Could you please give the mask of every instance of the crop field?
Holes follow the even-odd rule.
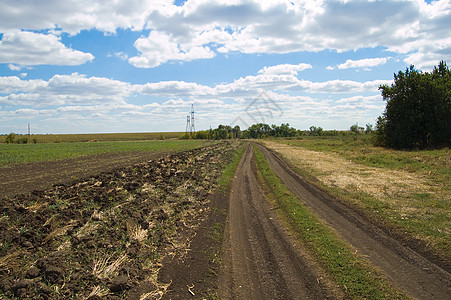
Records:
[[[209,143],[205,141],[181,140],[154,140],[152,141],[117,141],[88,143],[84,142],[78,142],[31,144],[0,144],[0,167],[9,165],[33,162],[50,161],[73,158],[84,156],[96,155],[109,153],[142,152],[155,152],[168,150],[177,151],[193,149]]]
[[[69,184],[58,184],[49,189],[22,194],[9,198],[0,198],[0,298],[65,299],[85,299],[104,296],[134,299],[151,299],[161,297],[171,283],[162,281],[158,278],[162,258],[168,254],[179,255],[189,251],[189,239],[195,234],[195,230],[210,210],[209,199],[218,190],[224,169],[233,161],[239,142],[226,142],[199,148],[199,142],[188,143],[192,150],[179,151],[188,144],[164,141],[151,143],[147,142],[129,144],[141,151],[146,147],[154,150],[163,149],[177,149],[178,152],[130,166],[125,166],[90,177],[76,180]]]
[[[72,142],[107,141],[126,141],[149,140],[154,140],[175,139],[180,137],[184,132],[151,132],[149,133],[113,133],[91,134],[54,134],[24,135],[17,135],[16,137],[19,139],[24,138],[28,139],[28,143],[55,143]],[[6,136],[0,136],[0,143],[6,142],[5,141]]]

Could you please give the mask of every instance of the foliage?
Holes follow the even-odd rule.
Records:
[[[360,134],[364,129],[363,127],[358,126],[358,124],[355,124],[350,127],[350,131],[356,134]]]
[[[5,141],[7,144],[11,144],[15,142],[15,136],[17,136],[13,133],[11,133],[6,137]]]
[[[323,132],[323,128],[314,126],[312,126],[308,129],[310,130],[309,135],[314,136],[321,136]]]
[[[262,138],[271,137],[293,137],[299,134],[298,131],[287,123],[286,124],[282,123],[280,126],[257,123],[259,124],[254,124],[244,131],[242,131],[238,125],[232,128],[231,126],[225,125],[219,125],[218,128],[204,131],[199,131],[188,137],[195,139],[207,139],[220,140],[225,139],[248,138],[258,139]],[[188,138],[185,134],[182,138]]]
[[[431,73],[424,73],[415,69],[413,65],[404,72],[400,71],[394,75],[394,82],[391,86],[383,85],[379,87],[383,97],[387,102],[386,108],[382,116],[377,119],[376,144],[393,148],[404,149],[435,147],[449,145],[451,140],[451,72],[445,62],[441,61],[438,67],[434,67]]]
[[[368,124],[370,123],[366,124],[365,134],[369,134],[373,133],[374,129],[373,128],[373,124]]]
[[[187,134],[181,137],[185,138],[200,139],[207,139],[220,140],[227,139],[240,138],[241,136],[241,130],[239,126],[238,125],[232,128],[231,126],[225,125],[220,125],[215,129],[211,129],[202,131],[198,131],[192,134],[185,133]]]
[[[8,144],[14,144],[12,143],[21,144],[26,144],[30,141],[29,140],[27,136],[18,137],[16,134],[12,133],[11,133],[6,136],[5,141]],[[34,143],[34,140],[33,141]]]

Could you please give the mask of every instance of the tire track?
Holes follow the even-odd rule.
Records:
[[[359,253],[367,257],[370,262],[385,273],[399,287],[415,298],[422,299],[451,299],[451,274],[446,270],[438,266],[408,247],[391,237],[382,229],[376,226],[360,215],[322,191],[310,184],[291,169],[286,162],[281,159],[271,150],[259,145],[272,169],[298,198],[322,219],[335,229],[342,238],[356,248]]]
[[[270,204],[265,197],[259,183],[254,161],[254,154],[252,148],[249,144],[239,165],[231,188],[229,213],[225,231],[224,254],[223,268],[219,277],[221,298],[228,299],[324,299],[331,298],[331,294],[327,290],[324,283],[320,280],[321,276],[312,262],[303,250],[296,247],[294,241],[279,222]]]

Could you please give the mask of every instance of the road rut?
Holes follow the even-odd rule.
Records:
[[[361,254],[367,257],[369,261],[387,275],[395,285],[404,290],[413,297],[419,299],[451,299],[451,275],[449,271],[438,266],[390,236],[382,229],[373,224],[359,214],[322,191],[313,186],[291,169],[286,162],[279,158],[276,153],[264,147],[260,146],[271,168],[281,179],[288,188],[307,206],[334,229],[345,241],[349,243]]]
[[[325,299],[332,298],[325,285],[320,274],[305,252],[300,248],[296,244],[280,223],[270,203],[265,198],[264,193],[260,185],[254,161],[254,153],[252,148],[249,144],[238,166],[234,180],[231,187],[229,212],[225,232],[223,267],[219,277],[220,295],[222,299]]]

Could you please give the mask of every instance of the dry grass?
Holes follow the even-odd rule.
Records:
[[[166,294],[167,290],[172,283],[172,280],[170,283],[166,284],[162,284],[155,290],[154,291],[143,294],[140,296],[139,300],[158,299],[162,299],[162,297]]]
[[[19,265],[18,261],[21,256],[23,255],[23,251],[16,251],[12,253],[11,253],[0,258],[0,270],[9,270],[16,267],[18,265]]]
[[[318,151],[304,148],[301,143],[294,145],[288,145],[284,142],[264,141],[265,145],[281,154],[293,165],[313,176],[325,186],[372,214],[379,214],[389,223],[408,229],[415,237],[423,240],[428,244],[441,248],[445,255],[451,254],[450,248],[451,218],[451,193],[449,193],[449,179],[446,181],[446,171],[435,176],[431,171],[427,172],[423,169],[402,168],[398,165],[392,168],[388,166],[380,167],[374,167],[348,159],[352,154],[353,149],[343,150],[339,153],[328,151]],[[401,151],[389,154],[394,158],[397,154],[401,158],[406,154]]]
[[[25,207],[24,208],[30,212],[32,212],[34,213],[38,211],[39,210],[44,207],[44,208],[48,206],[48,203],[46,202],[42,202],[36,201],[33,205]]]
[[[46,243],[51,240],[64,235],[71,229],[76,225],[76,221],[70,221],[69,223],[63,226],[59,227],[58,226],[43,239],[43,243]]]
[[[337,154],[310,150],[300,147],[296,147],[266,140],[265,145],[281,154],[297,167],[306,168],[312,171],[314,176],[325,185],[345,189],[349,188],[358,189],[377,198],[382,201],[388,203],[401,207],[406,205],[404,198],[419,193],[430,193],[448,201],[451,201],[451,195],[444,192],[442,187],[437,185],[424,175],[405,171],[385,169],[367,166],[353,162],[344,158]],[[410,208],[411,213],[416,213],[414,208]]]
[[[130,239],[132,239],[142,242],[146,240],[148,235],[148,230],[142,229],[142,227],[138,224],[137,224],[130,220],[127,220],[126,225],[127,229],[127,233]]]
[[[115,276],[117,271],[122,264],[127,259],[127,255],[124,253],[114,260],[113,259],[113,255],[106,255],[103,253],[99,253],[95,259],[92,274],[100,279],[105,279],[110,278]]]
[[[108,295],[109,294],[109,290],[107,288],[99,286],[95,286],[89,295],[85,298],[84,298],[85,300],[90,299],[96,299],[93,297],[103,297]],[[92,297],[94,298],[91,298]]]

